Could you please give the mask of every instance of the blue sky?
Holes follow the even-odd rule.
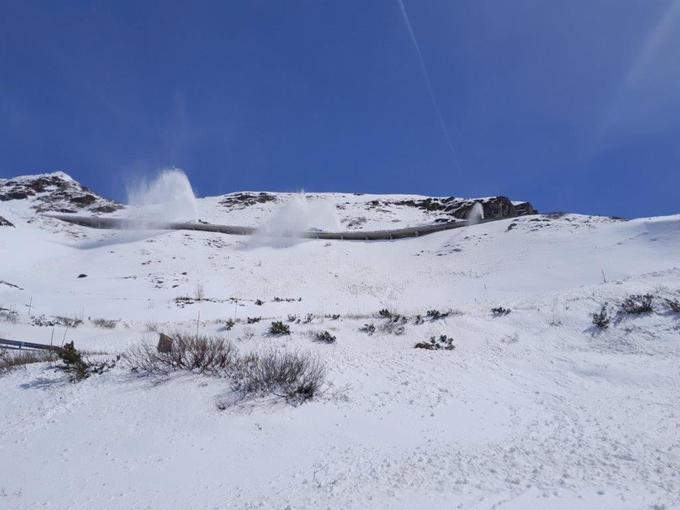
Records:
[[[124,200],[126,182],[171,165],[186,170],[199,196],[245,189],[388,192],[467,196],[505,195],[534,202],[539,209],[631,216],[680,213],[680,0],[459,0],[403,0],[427,71],[426,77],[397,0],[325,1],[61,1],[3,0],[0,4],[0,177],[62,169],[100,193]]]

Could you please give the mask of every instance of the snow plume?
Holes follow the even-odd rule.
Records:
[[[253,238],[255,245],[273,245],[278,246],[291,244],[291,239],[300,238],[305,231],[315,229],[327,231],[339,230],[339,222],[335,210],[330,204],[320,201],[311,201],[302,192],[294,194],[277,208],[270,219],[259,227]]]
[[[133,216],[143,219],[166,222],[196,222],[198,218],[196,199],[189,181],[185,173],[179,169],[167,169],[162,171],[151,181],[140,181],[128,187],[128,204],[134,208]]]
[[[434,92],[430,78],[421,49],[412,26],[403,0],[397,0],[405,26],[407,30],[417,55],[421,70],[429,96],[436,114],[446,142],[452,154],[454,162],[458,167],[457,152],[453,143]]]
[[[474,202],[474,203],[467,215],[468,220],[469,224],[476,224],[480,222],[484,219],[484,210],[482,204],[479,202]]]

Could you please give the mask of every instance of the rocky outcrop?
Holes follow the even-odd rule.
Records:
[[[123,208],[122,205],[95,194],[63,172],[54,173],[31,176],[25,176],[8,179],[0,179],[0,201],[29,200],[32,208],[39,212],[49,212],[72,213],[86,211],[97,213],[108,213]]]
[[[264,192],[255,193],[251,192],[239,192],[226,195],[220,202],[221,205],[228,209],[243,209],[257,204],[261,204],[269,202],[273,202],[277,200],[276,195]]]
[[[394,202],[395,205],[415,207],[430,212],[439,212],[457,219],[466,219],[474,204],[478,202],[482,205],[485,219],[497,219],[527,215],[537,214],[537,210],[528,202],[513,202],[509,198],[501,196],[478,199],[464,199],[453,197],[434,197],[430,198],[405,200]]]

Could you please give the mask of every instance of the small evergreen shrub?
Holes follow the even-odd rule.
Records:
[[[427,318],[428,318],[432,321],[433,321],[445,318],[449,316],[450,312],[441,312],[435,309],[431,309],[433,310],[428,310],[426,313]]]
[[[434,350],[451,350],[455,349],[455,345],[453,343],[453,339],[444,334],[438,337],[432,336],[428,342],[421,342],[417,343],[414,347],[419,349]]]
[[[286,324],[281,321],[275,321],[270,324],[269,333],[274,336],[290,335],[290,328],[288,324]]]
[[[74,343],[70,342],[65,344],[56,351],[58,358],[62,361],[62,365],[58,365],[57,369],[61,370],[69,376],[71,382],[77,382],[87,378],[94,374],[99,375],[115,367],[120,358],[120,354],[112,360],[101,362],[92,362],[83,358],[81,353],[74,347]]]
[[[392,318],[393,316],[392,312],[385,308],[379,310],[378,315],[381,318]]]
[[[592,324],[600,329],[606,329],[610,326],[611,318],[609,314],[607,303],[606,303],[601,306],[600,312],[592,314]]]
[[[623,313],[636,315],[653,312],[653,305],[652,307],[653,298],[653,294],[637,294],[628,296],[621,304],[621,310]]]
[[[317,332],[315,335],[315,340],[318,342],[329,344],[335,343],[336,339],[336,336],[332,335],[330,332],[326,331],[321,331],[323,332]]]
[[[671,312],[676,313],[680,313],[680,301],[677,299],[666,299],[665,302]]]
[[[494,317],[499,317],[507,315],[511,313],[511,310],[507,308],[501,307],[496,307],[491,309],[491,311]]]
[[[369,336],[374,334],[376,330],[376,329],[375,325],[371,323],[366,323],[363,327],[359,328],[359,331],[363,332],[369,335]]]

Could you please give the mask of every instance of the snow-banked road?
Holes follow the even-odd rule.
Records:
[[[252,235],[257,233],[258,229],[254,227],[248,227],[189,222],[177,222],[169,223],[147,220],[90,216],[56,215],[50,215],[50,217],[73,224],[100,229],[115,229],[132,231],[137,230],[178,230],[197,231],[235,235]],[[299,232],[282,232],[281,236],[290,236],[308,239],[339,240],[357,240],[368,241],[391,240],[422,236],[493,220],[480,220],[472,223],[466,220],[458,220],[433,224],[378,231],[351,231],[329,232],[310,230]]]

